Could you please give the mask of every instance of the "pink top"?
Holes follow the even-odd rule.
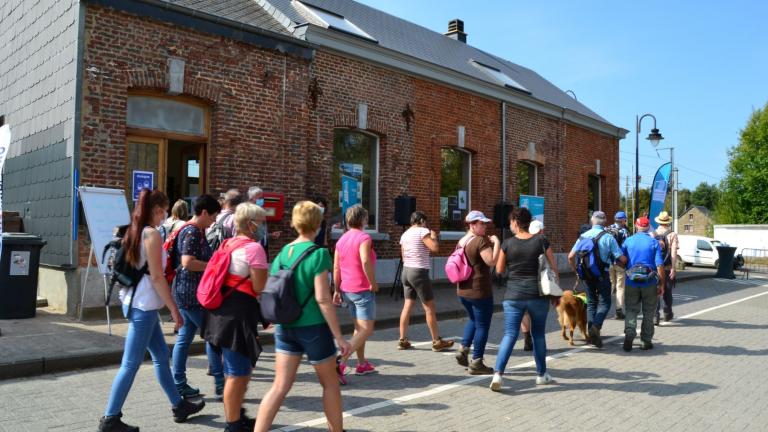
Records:
[[[370,235],[358,229],[350,229],[337,242],[335,248],[335,253],[339,255],[339,262],[341,274],[341,283],[339,289],[344,292],[350,292],[354,293],[368,291],[371,285],[365,274],[360,257],[360,245],[366,241],[372,241]],[[375,269],[376,259],[376,254],[371,247],[370,256],[371,261]]]
[[[243,277],[249,277],[251,268],[258,269],[268,269],[266,254],[262,246],[257,242],[249,242],[243,247],[239,248],[232,252],[228,273]]]
[[[430,269],[430,252],[424,242],[424,238],[430,234],[429,228],[413,226],[406,230],[401,237],[400,242],[402,246],[403,258],[403,266],[411,268]]]

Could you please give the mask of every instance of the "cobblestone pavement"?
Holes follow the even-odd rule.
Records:
[[[380,373],[363,377],[349,376],[350,384],[343,389],[347,431],[432,431],[583,430],[768,431],[768,372],[768,280],[753,279],[748,281],[711,279],[678,284],[675,296],[675,321],[656,328],[654,350],[625,353],[621,349],[623,322],[607,319],[603,332],[606,343],[604,349],[585,348],[579,336],[573,349],[559,336],[554,311],[550,315],[547,338],[550,373],[558,382],[551,386],[534,385],[535,370],[530,356],[518,343],[510,360],[502,394],[488,390],[490,377],[471,377],[453,360],[453,353],[432,353],[424,324],[411,327],[411,340],[423,342],[411,351],[396,351],[397,329],[378,331],[366,350]],[[0,381],[0,431],[95,431],[117,368],[111,367],[85,371],[45,375],[32,378]],[[209,399],[205,411],[182,426],[171,421],[170,408],[154,378],[151,366],[145,364],[140,371],[124,409],[125,421],[141,426],[143,431],[210,431],[223,429],[222,404]],[[276,420],[275,430],[324,430],[319,387],[311,367],[304,365],[293,389]],[[269,346],[254,372],[245,405],[254,414],[259,401],[272,381],[273,351]],[[190,357],[190,382],[212,394],[212,379],[206,376],[205,357]],[[502,332],[502,314],[494,316],[485,363],[493,364]],[[447,337],[459,337],[464,320],[441,321],[441,334]]]

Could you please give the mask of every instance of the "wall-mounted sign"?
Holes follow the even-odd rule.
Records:
[[[145,171],[133,170],[132,181],[133,201],[137,201],[140,193],[142,189],[146,188],[151,190],[154,189],[154,172],[149,171]]]
[[[519,206],[527,208],[531,213],[534,219],[538,220],[543,223],[544,221],[544,197],[525,195],[520,195]]]

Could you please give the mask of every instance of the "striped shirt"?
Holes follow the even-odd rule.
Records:
[[[430,269],[430,252],[423,240],[426,236],[430,235],[430,230],[426,228],[413,226],[404,232],[400,239],[400,243],[402,247],[403,255],[403,266],[413,268]]]

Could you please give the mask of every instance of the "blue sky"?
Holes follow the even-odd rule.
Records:
[[[765,21],[768,16],[768,2],[739,0],[729,2],[709,0],[663,1],[654,0],[642,2],[582,0],[576,1],[358,0],[373,7],[442,33],[451,19],[463,19],[470,44],[532,69],[562,89],[572,90],[580,101],[611,122],[630,131],[620,145],[622,194],[626,176],[631,176],[635,161],[635,116],[647,113],[655,114],[658,128],[665,138],[660,147],[674,146],[681,188],[693,189],[701,182],[716,183],[724,176],[727,163],[727,150],[738,142],[739,135],[753,109],[763,107],[768,99],[768,34],[765,30]],[[660,158],[646,139],[654,122],[646,117],[640,133],[640,161],[641,187],[649,185],[656,170],[669,156],[669,151],[659,151]]]

